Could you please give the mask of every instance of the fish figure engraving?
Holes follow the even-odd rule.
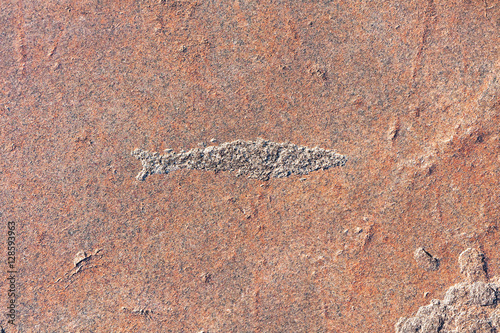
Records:
[[[152,153],[139,149],[133,150],[132,155],[141,161],[143,168],[136,177],[140,181],[144,180],[151,174],[167,174],[175,170],[184,169],[204,170],[217,172],[224,171],[233,171],[238,176],[245,175],[249,178],[264,180],[286,177],[292,175],[305,175],[313,171],[339,166],[344,166],[348,158],[330,150],[319,148],[310,148],[289,143],[278,143],[259,139],[255,141],[245,141],[239,140],[223,143],[217,146],[210,146],[203,148],[195,148],[188,151],[175,152],[169,149],[164,154]]]

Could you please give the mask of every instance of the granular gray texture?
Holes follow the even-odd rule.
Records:
[[[184,168],[189,169],[216,171],[235,171],[237,176],[244,175],[254,179],[267,180],[271,177],[277,178],[286,177],[293,174],[304,175],[317,170],[346,165],[347,158],[330,150],[319,148],[309,148],[288,143],[277,143],[259,139],[255,141],[236,141],[224,143],[218,146],[211,146],[204,148],[195,148],[188,151],[176,153],[167,149],[163,155],[156,152],[152,153],[136,148],[131,154],[142,162],[143,170],[135,177],[139,180],[145,180],[148,175],[157,174],[166,174],[172,171]]]
[[[448,289],[443,300],[432,300],[430,304],[419,309],[414,317],[408,318],[402,316],[395,327],[397,333],[423,333],[438,332],[445,333],[500,332],[500,312],[496,306],[500,296],[499,292],[500,282],[498,278],[491,282],[487,282],[469,279],[471,276],[480,277],[487,277],[482,254],[474,249],[467,249],[460,256],[459,263],[466,282],[459,283]],[[467,262],[466,266],[472,269],[463,270],[465,257]]]
[[[476,249],[468,248],[460,254],[459,259],[460,273],[464,275],[467,280],[472,282],[482,280],[480,281],[484,281],[487,279],[484,259],[484,255]]]

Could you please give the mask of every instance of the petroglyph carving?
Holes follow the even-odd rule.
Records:
[[[178,153],[166,149],[163,155],[156,152],[152,153],[139,149],[133,150],[132,155],[142,161],[143,170],[135,177],[139,180],[145,180],[148,175],[157,174],[167,174],[172,171],[184,168],[189,169],[216,171],[235,171],[237,176],[244,175],[254,179],[267,180],[272,177],[277,178],[286,177],[293,174],[304,175],[317,170],[346,165],[347,158],[330,150],[319,148],[309,148],[288,143],[277,143],[259,139],[255,141],[236,141],[224,143],[218,146],[210,146],[203,148],[194,148],[188,151],[182,151]]]

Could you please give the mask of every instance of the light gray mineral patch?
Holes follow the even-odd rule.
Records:
[[[468,248],[460,254],[459,259],[460,273],[464,275],[467,280],[472,281],[486,280],[486,268],[484,260],[484,255],[476,249]]]
[[[414,253],[414,258],[420,268],[430,271],[434,271],[438,269],[439,267],[439,261],[438,259],[434,257],[423,248],[417,248]]]
[[[277,143],[259,139],[255,141],[236,141],[224,143],[218,146],[211,146],[203,148],[195,148],[188,151],[182,151],[178,153],[166,149],[163,155],[156,152],[152,153],[139,149],[133,150],[132,155],[141,160],[143,168],[136,178],[144,181],[148,175],[157,174],[167,174],[172,171],[184,168],[191,169],[213,171],[235,171],[237,176],[244,175],[254,179],[267,180],[271,177],[277,178],[286,177],[293,174],[298,175],[304,175],[317,170],[346,165],[347,158],[330,150],[319,148],[309,148],[287,143]]]
[[[483,255],[475,249],[466,249],[460,256],[459,263],[460,269],[467,281],[455,285],[449,288],[445,295],[443,300],[432,300],[431,304],[421,307],[412,318],[401,317],[395,326],[396,333],[428,333],[432,332],[449,333],[489,333],[500,332],[500,313],[496,306],[499,298],[500,279],[496,278],[493,282],[473,280],[470,276],[486,278],[486,274]]]

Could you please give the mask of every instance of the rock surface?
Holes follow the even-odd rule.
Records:
[[[491,0],[306,1],[82,0],[1,0],[0,9],[0,197],[1,244],[7,244],[7,222],[16,223],[17,268],[17,315],[15,327],[9,325],[3,311],[0,324],[8,332],[393,332],[395,323],[442,295],[459,281],[493,283],[480,274],[462,278],[455,260],[465,248],[478,248],[487,258],[488,276],[500,276],[499,230],[500,212],[500,5]],[[253,141],[257,138],[335,151],[348,157],[345,166],[265,181],[236,176],[232,173],[182,169],[165,176],[152,176],[142,183],[136,180],[139,164],[129,153],[135,149],[152,152],[191,150],[201,142]],[[439,270],[422,269],[413,256],[418,247],[439,259]],[[9,291],[4,284],[0,291],[0,308],[6,309]],[[7,248],[0,255],[5,280]]]
[[[460,273],[465,276],[468,281],[473,282],[481,280],[483,281],[487,279],[486,264],[484,260],[484,254],[480,252],[476,249],[468,248],[460,254],[458,261],[460,268]]]
[[[423,248],[417,248],[414,253],[414,258],[418,265],[423,269],[425,269],[429,271],[434,271],[438,269],[439,267],[439,259],[434,257]]]
[[[448,289],[443,300],[433,299],[429,305],[420,307],[415,316],[410,318],[401,317],[396,326],[396,333],[431,333],[435,332],[448,333],[494,333],[500,330],[499,310],[496,306],[500,297],[500,280],[495,277],[492,282],[476,281],[480,278],[486,278],[487,274],[484,262],[484,255],[476,249],[468,248],[460,254],[459,259],[460,271],[465,279],[469,281],[456,284]]]

